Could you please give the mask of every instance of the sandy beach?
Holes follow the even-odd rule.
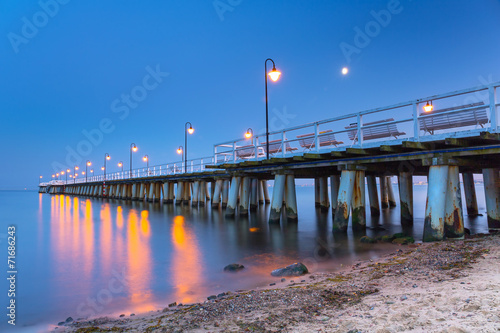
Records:
[[[111,318],[107,317],[74,322],[65,326],[54,327],[54,332],[235,332],[243,331],[254,332],[424,332],[500,332],[500,235],[476,235],[464,240],[452,240],[433,243],[402,245],[394,252],[376,261],[360,261],[340,272],[308,274],[300,277],[288,277],[281,283],[252,290],[224,293],[202,303],[168,306],[155,312],[140,316]]]

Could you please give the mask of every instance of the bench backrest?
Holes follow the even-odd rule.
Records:
[[[488,123],[487,107],[477,108],[485,105],[483,102],[480,102],[454,107],[431,111],[420,115],[429,115],[431,116],[419,119],[420,129],[429,132],[431,132],[435,130],[460,127],[475,125],[479,125],[481,126]],[[458,111],[454,113],[440,114],[444,112],[464,109],[466,108],[475,108],[471,110]]]
[[[236,152],[236,156],[239,157],[246,157],[253,156],[255,152],[255,146],[253,145],[245,145],[247,146],[242,146],[237,148]]]
[[[315,145],[315,140],[314,133],[310,133],[312,134],[306,134],[297,136],[298,139],[299,137],[299,143],[301,147],[307,148]],[[336,141],[334,133],[332,133],[331,134],[332,130],[327,130],[319,132],[319,137],[320,145],[322,144],[320,143],[331,142]],[[330,134],[323,135],[321,135],[326,133]]]
[[[365,123],[362,125],[367,126],[379,124],[379,125],[362,129],[363,135],[363,139],[367,140],[386,137],[397,136],[403,134],[398,131],[396,124],[393,123],[387,124],[387,122],[391,122],[395,120],[392,118],[374,122]],[[353,123],[348,126],[344,128],[348,129],[353,128],[353,130],[347,132],[350,140],[354,140],[357,139],[357,123]]]

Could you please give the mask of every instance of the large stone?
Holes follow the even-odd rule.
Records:
[[[243,265],[235,263],[231,264],[230,264],[224,267],[224,271],[229,272],[237,272],[245,268]]]
[[[294,264],[278,269],[272,271],[270,275],[279,277],[283,276],[299,276],[308,273],[308,269],[307,268],[304,264],[300,263],[294,263]]]

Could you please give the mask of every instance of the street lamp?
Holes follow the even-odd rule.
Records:
[[[90,172],[92,175],[92,179],[93,181],[93,176],[94,170],[92,169],[91,168]]]
[[[147,175],[149,175],[149,159],[148,155],[146,155],[143,157],[143,161],[147,162]]]
[[[192,125],[190,122],[186,122],[185,127],[185,144],[184,149],[185,147],[184,160],[184,173],[188,172],[187,171],[187,133],[192,134],[194,133],[194,128],[193,130]],[[187,128],[187,126],[189,123],[189,128]]]
[[[118,164],[118,167],[121,167],[121,171],[123,172],[123,163],[121,160]]]
[[[80,169],[79,168],[78,166],[74,166],[74,183],[76,183],[76,178],[77,176],[76,171]]]
[[[40,174],[39,179],[39,184],[40,184],[42,177]]]
[[[65,173],[65,171],[61,171],[61,173],[59,174],[64,175]],[[66,182],[67,184],[67,179],[68,173],[66,173]]]
[[[177,148],[177,153],[181,155],[181,160],[182,160],[184,159],[183,154],[183,147],[181,146],[179,146],[178,150]]]
[[[105,153],[104,158],[104,165],[103,169],[104,173],[104,182],[106,179],[106,161],[109,160],[110,160],[110,155],[107,153]]]
[[[87,181],[87,170],[88,166],[92,165],[91,164],[91,163],[88,159],[86,162],[85,180],[86,183]]]
[[[431,100],[429,104],[429,101],[427,101],[427,103],[423,108],[425,112],[431,112],[433,109],[432,101]]]
[[[56,173],[57,179],[58,181],[59,179],[58,176],[59,178],[59,173]]]
[[[132,152],[136,152],[138,149],[136,145],[134,144],[136,143],[132,143],[130,147],[131,148],[130,151],[130,169],[129,178],[132,178]]]
[[[248,139],[250,139],[253,135],[253,130],[250,128],[248,128],[245,134],[245,138]]]
[[[275,64],[273,60],[269,58],[265,60],[265,89],[266,111],[266,147],[267,159],[269,159],[269,131],[268,110],[268,102],[267,81],[267,76],[269,75],[272,81],[276,82],[279,78],[281,74],[282,73],[277,70],[276,69]],[[267,62],[270,61],[273,63],[273,68],[268,74],[267,70]]]

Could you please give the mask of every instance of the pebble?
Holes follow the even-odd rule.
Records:
[[[465,284],[465,282],[461,282],[460,284]]]
[[[306,282],[306,280],[301,280],[301,282]]]
[[[130,316],[135,316],[135,313],[131,313],[133,314],[130,314]]]
[[[121,318],[125,316],[125,314],[120,314],[119,318],[120,317]]]
[[[408,299],[406,295],[402,295],[404,296],[401,296],[400,300],[403,301]]]
[[[469,298],[468,298],[464,301],[467,303],[468,303],[472,300]]]
[[[68,323],[73,322],[73,318],[72,317],[68,317],[65,322]]]
[[[287,280],[285,278],[281,278],[281,282],[285,282]]]
[[[411,287],[415,288],[419,287],[415,284]]]
[[[392,301],[386,301],[386,304],[394,304],[394,302]]]
[[[276,285],[276,283],[271,283],[268,285],[272,286]]]
[[[217,296],[215,295],[211,295],[207,297],[207,300],[212,300],[217,298]]]
[[[175,302],[168,304],[168,307],[173,307],[177,305],[177,303]]]
[[[370,310],[374,310],[374,307],[371,307]]]

